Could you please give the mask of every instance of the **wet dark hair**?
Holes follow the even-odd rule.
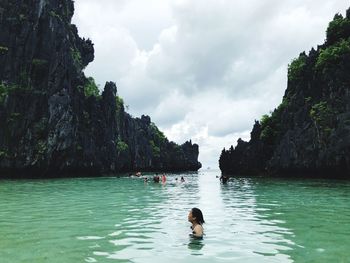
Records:
[[[203,215],[200,209],[196,208],[192,208],[191,210],[192,212],[192,216],[196,218],[196,222],[201,225],[204,223],[205,223],[203,216]]]

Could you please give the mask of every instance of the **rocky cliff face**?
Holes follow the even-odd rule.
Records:
[[[101,95],[92,77],[87,79],[82,71],[94,58],[94,49],[91,41],[79,38],[76,26],[70,23],[75,8],[72,0],[55,1],[51,0],[2,0],[0,4],[0,175],[25,176],[79,175],[92,175],[138,170],[197,170],[202,166],[198,161],[198,145],[187,142],[180,146],[168,141],[165,137],[151,121],[149,117],[133,118],[125,112],[122,99],[118,97],[116,85],[112,82],[107,82]]]
[[[344,177],[350,178],[350,9],[344,17],[338,13],[330,23],[327,32],[326,42],[315,50],[313,48],[308,55],[304,52],[288,66],[288,86],[280,106],[269,115],[264,115],[261,121],[255,123],[249,142],[238,141],[236,148],[232,147],[228,150],[223,150],[219,160],[221,172],[229,174],[261,174],[261,173],[298,175],[302,174]]]

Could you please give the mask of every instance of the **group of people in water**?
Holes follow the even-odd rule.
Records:
[[[161,183],[165,184],[167,180],[167,178],[165,174],[159,175],[156,173],[153,177],[152,179],[154,183],[158,183],[163,182]],[[143,178],[145,183],[149,182],[150,180],[150,178],[146,176],[142,176],[141,172],[138,172],[134,174],[136,175],[134,176]],[[185,181],[184,177],[182,175],[179,182],[184,183]],[[175,178],[176,184],[179,181],[177,177]],[[133,176],[133,174],[129,174],[129,176]]]
[[[205,221],[204,220],[202,212],[199,208],[193,207],[189,212],[188,216],[188,220],[191,224],[190,228],[191,228],[192,232],[191,232],[190,236],[194,238],[203,238],[204,232],[203,225]],[[161,183],[165,184],[167,179],[165,174],[160,175],[156,174],[152,178],[154,183],[158,183],[163,182]],[[177,177],[175,179],[176,182],[180,181],[182,183],[186,182],[183,176],[182,175],[179,181]],[[134,174],[136,177],[142,177],[141,171]],[[149,177],[143,176],[145,183],[149,182]],[[134,175],[133,174],[129,174],[130,177]]]
[[[153,177],[152,179],[154,183],[158,183],[162,182],[163,184],[167,182],[166,181],[167,179],[165,174],[163,174],[160,176],[156,173]],[[220,182],[221,182],[224,184],[228,183],[229,177],[225,175],[221,175],[220,178],[217,176],[215,177],[219,178]],[[149,182],[150,180],[148,177],[144,176],[142,176],[141,172],[136,172],[135,175],[137,177],[142,177],[144,180],[144,182]],[[185,182],[185,180],[183,176],[181,176],[180,182],[183,183]],[[178,181],[178,178],[176,176],[175,180],[177,184]],[[133,176],[133,174],[129,174],[129,176]]]
[[[203,224],[205,223],[204,218],[202,212],[199,208],[193,207],[189,212],[188,216],[188,220],[191,224],[191,228],[192,232],[190,235],[195,238],[203,238],[204,233]],[[156,174],[155,174],[152,179],[154,183],[158,183],[162,182],[164,184],[166,183],[167,179],[165,174],[160,175]],[[142,177],[142,176],[141,172],[136,172],[135,176],[144,178],[144,182],[146,183],[150,181],[150,178],[146,177],[147,176]],[[228,183],[229,178],[225,175],[221,175],[219,179],[224,184]],[[182,175],[179,181],[177,177],[175,179],[176,182],[180,181],[182,183],[186,182],[183,176]],[[133,176],[132,174],[129,174],[129,176]]]
[[[191,236],[195,238],[203,238],[204,232],[203,225],[205,221],[204,220],[202,212],[199,208],[193,207],[189,212],[188,216],[188,220],[191,224],[190,228],[191,228],[192,231],[190,235]],[[165,184],[167,179],[165,174],[160,175],[156,174],[155,174],[152,179],[154,183],[158,183],[163,182],[161,183]],[[143,178],[145,183],[149,182],[150,179],[146,176],[142,177],[141,171],[134,174],[136,175],[130,174],[129,173],[130,178],[132,176]],[[175,179],[176,182],[180,181],[182,183],[186,182],[183,176],[182,175],[179,181],[177,177]],[[220,180],[222,180],[221,177]]]
[[[157,174],[152,178],[154,183],[158,183],[162,182],[164,184],[166,183],[167,179],[165,174],[163,174],[160,176]],[[180,181],[181,183],[185,182],[185,180],[183,176],[182,175]],[[149,178],[148,177],[144,177],[144,181],[147,182],[149,181]],[[178,182],[178,178],[176,176],[175,181]]]

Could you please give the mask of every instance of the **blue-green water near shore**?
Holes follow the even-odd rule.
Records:
[[[350,262],[350,182],[319,179],[238,178],[232,180],[226,185],[221,185],[218,179],[219,171],[209,170],[191,174],[184,174],[186,183],[176,183],[175,177],[179,178],[182,174],[168,174],[168,179],[165,185],[150,182],[146,184],[140,178],[119,178],[113,177],[40,180],[0,181],[0,262],[173,262]],[[193,207],[198,207],[202,209],[206,223],[204,227],[206,235],[203,240],[194,240],[189,237],[190,229],[187,220],[188,210]]]

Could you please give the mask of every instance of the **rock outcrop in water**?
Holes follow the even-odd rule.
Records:
[[[270,115],[264,115],[260,122],[256,122],[251,133],[251,139],[248,143],[239,139],[237,147],[222,151],[219,162],[221,171],[226,174],[249,174],[253,175],[265,173],[283,175],[321,175],[329,177],[335,176],[350,178],[350,8],[346,13],[346,18],[338,13],[328,26],[326,42],[322,45],[318,46],[317,50],[313,49],[308,54],[304,52],[289,65],[288,74],[288,85],[282,103]]]
[[[138,170],[197,170],[202,166],[198,161],[198,145],[187,142],[180,146],[167,140],[163,133],[152,123],[149,117],[133,118],[124,110],[123,100],[117,96],[117,88],[113,82],[107,82],[101,96],[93,78],[86,78],[82,70],[94,59],[94,49],[91,40],[79,38],[76,26],[70,23],[74,10],[73,0],[56,1],[52,0],[1,0],[0,5],[0,175],[23,176],[93,175]]]

